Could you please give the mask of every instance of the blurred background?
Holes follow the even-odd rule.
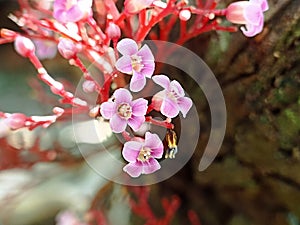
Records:
[[[184,45],[202,58],[216,75],[224,94],[228,116],[226,135],[220,152],[211,166],[203,172],[199,172],[197,168],[207,142],[210,129],[209,109],[199,87],[179,73],[173,77],[182,82],[186,90],[196,90],[190,94],[198,110],[201,126],[201,133],[195,154],[182,170],[166,181],[151,186],[150,204],[159,217],[163,212],[160,203],[162,197],[171,198],[174,194],[180,198],[180,205],[171,224],[188,224],[187,213],[192,209],[198,216],[202,225],[300,225],[300,62],[300,4],[298,0],[269,0],[270,9],[266,14],[265,30],[254,38],[246,38],[239,32],[233,34],[218,32],[210,32],[188,42]],[[0,181],[1,203],[7,215],[15,210],[9,211],[8,206],[24,205],[30,209],[30,203],[54,205],[58,203],[59,207],[48,208],[48,213],[34,221],[25,224],[54,224],[54,216],[61,210],[70,208],[67,203],[71,204],[73,209],[82,212],[92,201],[95,207],[102,204],[114,210],[115,218],[129,218],[131,213],[122,206],[125,198],[123,188],[116,184],[110,184],[110,188],[102,190],[108,182],[100,179],[93,183],[95,175],[80,167],[83,174],[89,174],[86,179],[78,179],[79,175],[74,176],[72,171],[77,169],[82,162],[75,152],[70,152],[74,157],[66,163],[48,167],[44,169],[30,168],[26,172],[18,170],[9,172],[10,179],[22,184],[16,192],[10,193],[15,186],[7,187],[7,176],[1,176]],[[16,54],[11,44],[0,45],[0,111],[18,111],[28,114],[49,114],[52,107],[40,103],[37,99],[38,93],[33,92],[31,88],[36,72],[28,61]],[[79,80],[80,72],[69,66],[67,61],[58,56],[53,60],[43,62],[54,77],[68,80],[75,85]],[[0,27],[19,29],[6,16],[18,7],[16,1],[2,1],[0,3]],[[34,200],[28,200],[28,206],[22,201],[30,197],[16,198],[12,197],[44,184],[37,198],[42,196],[46,200],[38,203]],[[28,215],[17,214],[19,218],[11,220],[2,220],[3,225],[20,224]],[[53,194],[68,189],[73,181],[78,187],[71,196]],[[65,174],[49,185],[46,181],[54,179],[61,173]],[[144,224],[142,220],[134,220],[130,224]],[[45,188],[60,183],[59,187],[49,188],[47,193]],[[3,156],[4,146],[0,146],[0,157]],[[221,5],[225,6],[232,1],[221,1]],[[125,224],[124,220],[113,225]],[[65,184],[61,185],[62,181],[69,181]],[[47,210],[47,205],[40,208]],[[65,155],[63,159],[70,159]],[[114,203],[120,207],[113,207]],[[120,210],[124,213],[116,214]],[[56,202],[60,199],[62,203]]]

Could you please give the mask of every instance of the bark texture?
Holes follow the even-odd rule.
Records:
[[[246,225],[250,224],[263,225],[267,224],[280,225],[289,225],[300,224],[300,120],[300,2],[296,0],[269,0],[270,9],[266,15],[266,22],[264,31],[255,38],[248,39],[239,34],[230,35],[221,34],[211,39],[205,47],[201,46],[203,57],[217,76],[225,96],[228,116],[226,136],[220,153],[212,165],[205,172],[198,172],[197,168],[207,134],[209,126],[209,118],[204,118],[205,122],[201,124],[201,134],[199,147],[193,159],[193,165],[189,165],[178,175],[164,184],[180,192],[188,207],[197,209],[203,224],[214,225]],[[193,40],[190,46],[197,46],[197,40]],[[187,180],[194,183],[190,186],[186,185]],[[202,100],[198,97],[200,106]]]

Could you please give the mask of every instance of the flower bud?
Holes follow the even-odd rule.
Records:
[[[179,19],[183,21],[187,21],[191,18],[191,14],[190,10],[186,9],[184,9],[180,11],[179,15]]]
[[[23,36],[17,36],[14,43],[15,50],[22,56],[24,57],[28,57],[29,55],[34,53],[35,51],[35,47],[32,41],[29,39]]]
[[[17,129],[21,128],[25,126],[26,119],[27,119],[25,115],[21,113],[15,113],[9,116],[9,117],[5,119],[6,124],[12,129],[14,130]]]
[[[121,31],[119,27],[119,26],[112,22],[109,22],[107,27],[106,29],[106,33],[109,39],[113,39],[111,40],[116,41],[121,37]]]
[[[2,28],[0,31],[0,35],[2,38],[9,39],[14,39],[17,35],[17,33],[13,31],[8,29]]]
[[[136,14],[140,12],[142,10],[146,8],[152,4],[154,0],[125,0],[124,4],[125,10],[128,14]]]
[[[82,85],[83,89],[83,91],[87,93],[91,93],[95,91],[96,90],[96,86],[94,81],[87,80],[85,81],[84,81]]]
[[[58,50],[63,57],[67,59],[71,59],[77,54],[78,50],[74,42],[69,39],[65,38],[60,38],[58,45]]]

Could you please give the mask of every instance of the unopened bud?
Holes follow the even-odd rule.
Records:
[[[74,42],[69,39],[65,38],[60,38],[58,45],[58,50],[63,57],[67,59],[71,59],[77,54],[78,50]]]
[[[58,107],[54,107],[53,110],[53,114],[54,112],[57,116],[61,116],[64,112],[65,110],[62,108]]]
[[[23,36],[17,36],[14,43],[15,50],[22,56],[25,57],[27,57],[35,52],[35,47],[33,43],[30,39]]]
[[[148,7],[152,4],[154,0],[125,0],[124,5],[125,9],[125,13],[126,12],[130,14],[136,14],[140,12],[142,10]]]
[[[11,30],[3,28],[2,30],[1,28],[0,34],[2,38],[9,39],[14,39],[17,35],[17,33]]]
[[[179,19],[183,21],[187,21],[191,18],[191,14],[190,10],[186,9],[184,9],[180,11],[179,15]]]
[[[83,89],[83,91],[87,93],[91,93],[95,91],[96,89],[96,85],[94,81],[87,80],[85,81],[84,81],[82,85]]]
[[[17,129],[21,128],[25,126],[25,123],[27,118],[24,114],[20,113],[15,113],[9,116],[9,117],[5,119],[6,124],[12,129],[14,130]]]
[[[117,41],[121,36],[121,31],[119,27],[119,26],[112,22],[109,22],[107,27],[106,29],[106,33],[110,40],[111,38],[113,41]]]

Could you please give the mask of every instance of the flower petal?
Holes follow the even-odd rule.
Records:
[[[178,81],[174,80],[172,81],[171,81],[170,85],[170,89],[175,92],[178,97],[183,97],[185,94],[184,90]]]
[[[161,107],[161,113],[166,116],[170,118],[174,118],[175,117],[179,114],[179,110],[178,106],[175,102],[170,99],[166,97],[163,101]]]
[[[137,177],[141,175],[143,167],[140,162],[136,162],[134,163],[130,163],[123,167],[123,171],[128,173],[131,177]]]
[[[68,22],[76,22],[82,19],[83,17],[85,12],[84,12],[79,6],[75,5],[69,9],[66,13],[67,13],[67,18]]]
[[[193,103],[191,99],[187,97],[182,97],[178,99],[177,98],[177,103],[179,108],[182,113],[184,118],[186,117],[186,115],[192,106]]]
[[[137,131],[145,121],[145,117],[143,116],[136,116],[132,115],[131,118],[128,119],[128,125],[135,131]]]
[[[149,62],[149,61],[154,63],[154,57],[152,53],[152,52],[148,46],[148,45],[145,44],[137,53],[138,56],[141,56],[143,62]]]
[[[136,116],[143,116],[145,115],[147,111],[147,107],[148,101],[142,98],[140,98],[135,100],[131,102],[132,110],[132,114]]]
[[[161,167],[157,160],[153,158],[150,158],[147,162],[143,163],[143,169],[142,173],[146,174],[150,174],[153,173],[161,168]]]
[[[168,90],[170,86],[170,81],[168,77],[164,75],[156,75],[152,77],[152,79],[155,83]]]
[[[125,131],[127,124],[127,120],[126,120],[122,118],[118,116],[120,115],[114,114],[112,118],[110,120],[110,124],[112,131],[116,133],[120,133],[124,131]]]
[[[124,103],[130,103],[132,101],[132,97],[131,93],[126,89],[124,88],[120,88],[116,90],[113,95],[115,98],[115,103],[118,105]]]
[[[127,38],[125,38],[118,42],[117,46],[117,50],[123,55],[128,55],[130,56],[137,53],[138,51],[138,46],[134,40]]]
[[[263,17],[263,13],[260,6],[256,4],[249,4],[245,7],[244,12],[244,16],[247,22],[253,25],[258,25]]]
[[[116,112],[116,104],[113,102],[105,102],[101,104],[100,108],[100,112],[102,116],[106,119],[111,119],[112,117]]]
[[[157,134],[153,134],[149,132],[146,132],[145,137],[145,142],[144,146],[147,147],[151,149],[151,156],[152,156],[156,158],[161,158],[163,154],[163,144],[158,135]]]
[[[132,74],[133,69],[132,68],[131,60],[130,56],[126,55],[123,56],[117,60],[116,64],[115,62],[115,68],[116,66],[117,70],[123,73],[130,74]]]
[[[262,31],[263,27],[263,19],[260,24],[256,26],[255,25],[247,24],[246,25],[246,29],[245,27],[241,27],[241,29],[244,35],[248,37],[252,37],[256,35]]]
[[[65,11],[63,9],[59,9],[55,10],[55,8],[53,12],[53,17],[57,20],[62,23],[66,23],[67,21],[66,15],[67,15]]]
[[[137,159],[140,151],[143,146],[143,143],[141,142],[133,141],[129,141],[125,143],[122,152],[122,154],[125,160],[129,162],[135,162]]]
[[[151,78],[154,72],[155,68],[155,63],[153,62],[146,62],[144,63],[143,61],[143,66],[144,66],[142,70],[141,71],[142,74],[148,78]]]
[[[260,5],[260,6],[262,10],[262,11],[266,11],[270,8],[269,7],[267,0],[251,0],[248,2],[252,3]]]
[[[130,90],[134,92],[137,92],[142,90],[146,84],[146,79],[144,75],[140,73],[138,73],[134,71],[133,74],[133,75],[130,82]]]

